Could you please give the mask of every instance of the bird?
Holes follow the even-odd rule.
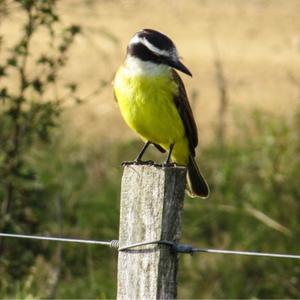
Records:
[[[142,157],[150,144],[154,145],[160,152],[168,152],[164,165],[182,165],[187,167],[187,181],[186,190],[189,196],[207,198],[210,191],[207,182],[197,166],[195,159],[195,149],[198,144],[198,131],[184,84],[177,71],[182,72],[192,77],[192,72],[182,63],[174,42],[165,34],[153,29],[142,29],[135,33],[128,43],[125,60],[118,69],[113,80],[113,92],[122,116],[127,124],[145,143],[134,161],[137,165],[143,163]]]

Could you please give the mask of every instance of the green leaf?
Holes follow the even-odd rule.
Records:
[[[70,83],[69,83],[65,86],[73,93],[77,91],[78,85],[76,83],[72,82]]]
[[[55,82],[56,78],[56,75],[53,73],[49,74],[47,77],[47,81],[48,83],[52,83]]]
[[[8,94],[7,92],[7,88],[5,87],[1,89],[0,90],[0,98],[4,99],[7,98]]]
[[[7,76],[6,69],[6,67],[1,65],[0,66],[0,77],[4,77]]]
[[[42,54],[38,59],[36,62],[38,63],[36,64],[46,65],[50,65],[48,66],[52,67],[54,66],[54,62],[53,58],[46,56],[48,55]]]
[[[8,59],[7,58],[7,63],[8,65],[16,67],[17,65],[17,61],[16,57],[12,57]]]
[[[32,81],[32,85],[33,89],[39,93],[40,94],[42,94],[44,92],[43,85],[42,81],[39,79],[34,79],[36,80]]]
[[[73,25],[69,27],[69,31],[73,37],[74,35],[75,37],[75,35],[80,33],[81,31],[81,27],[78,25]]]

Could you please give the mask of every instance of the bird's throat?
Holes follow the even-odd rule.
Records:
[[[138,58],[130,56],[128,56],[125,61],[124,66],[124,70],[127,74],[127,76],[171,76],[171,68],[167,65],[163,64],[159,64],[152,62],[148,61],[144,61]]]

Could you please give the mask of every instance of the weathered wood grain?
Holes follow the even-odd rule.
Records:
[[[132,243],[155,240],[163,240],[178,241],[181,233],[180,218],[181,212],[183,205],[186,175],[186,169],[182,167],[172,167],[164,168],[152,166],[140,165],[129,165],[125,167],[122,180],[121,197],[120,228],[119,239],[120,247],[126,246]],[[119,252],[118,265],[118,299],[172,299],[176,298],[177,272],[177,254],[172,252],[169,246],[163,245],[149,245],[141,247]]]

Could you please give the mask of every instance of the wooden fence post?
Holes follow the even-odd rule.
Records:
[[[119,244],[122,247],[135,243],[144,241],[165,240],[178,242],[180,237],[181,231],[180,217],[183,204],[186,175],[186,169],[183,167],[170,167],[164,168],[146,165],[127,165],[124,170],[122,181]],[[118,299],[172,299],[176,298],[177,288],[177,283],[178,255],[170,250],[170,246],[153,244],[119,252],[118,263]]]

